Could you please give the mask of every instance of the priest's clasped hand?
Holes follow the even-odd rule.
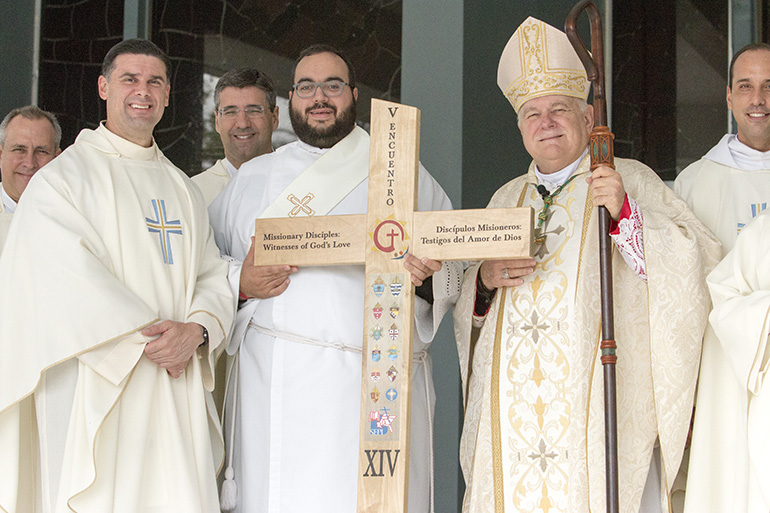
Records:
[[[412,283],[418,287],[422,285],[424,281],[442,268],[442,262],[425,258],[420,259],[410,253],[407,253],[403,263],[406,270],[410,272],[410,278]]]
[[[590,177],[586,178],[587,183],[591,185],[592,195],[592,201],[595,206],[605,206],[608,210],[613,220],[617,221],[625,201],[625,192],[621,175],[615,170],[606,166],[598,166],[592,173]]]
[[[284,292],[289,285],[290,281],[289,276],[298,271],[298,267],[286,265],[266,266],[254,266],[254,236],[251,239],[251,245],[242,265],[240,277],[239,290],[242,295],[251,298],[265,299],[277,296]]]
[[[166,370],[174,378],[181,376],[188,363],[203,340],[203,327],[199,324],[193,322],[187,323],[165,320],[141,330],[142,335],[149,337],[158,337],[145,345],[145,354],[150,360]]]
[[[502,287],[517,286],[522,285],[524,281],[523,277],[531,274],[534,270],[535,260],[531,258],[525,259],[497,260],[489,260],[482,263],[479,271],[482,283],[487,289],[492,290]]]

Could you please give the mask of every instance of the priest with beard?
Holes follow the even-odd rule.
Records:
[[[210,207],[211,221],[219,249],[234,260],[230,271],[231,285],[240,298],[238,318],[227,352],[237,357],[229,380],[225,416],[225,435],[228,451],[222,497],[223,509],[247,512],[356,511],[365,272],[363,264],[326,267],[254,266],[252,244],[255,218],[287,217],[297,205],[288,198],[304,198],[301,215],[337,215],[366,213],[368,192],[369,135],[355,124],[357,92],[353,67],[342,53],[326,45],[315,45],[304,50],[296,62],[289,105],[292,125],[299,140],[247,162]],[[427,349],[444,314],[459,295],[460,264],[438,262],[408,254],[403,263],[416,287],[414,353],[410,467],[409,511],[429,511],[432,479],[431,427],[434,397]],[[437,182],[420,165],[418,201],[419,210],[451,210],[451,202]]]

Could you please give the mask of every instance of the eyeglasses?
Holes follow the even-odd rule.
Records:
[[[336,97],[341,95],[346,85],[348,84],[340,80],[330,80],[325,82],[320,83],[305,81],[293,85],[294,92],[301,98],[306,98],[313,97],[319,87],[322,89],[324,95],[328,97]]]
[[[264,116],[266,111],[265,107],[261,105],[252,105],[241,109],[237,107],[228,107],[224,109],[220,109],[217,111],[221,116],[225,118],[232,119],[238,116],[239,112],[243,111],[247,117],[252,118],[258,118]]]

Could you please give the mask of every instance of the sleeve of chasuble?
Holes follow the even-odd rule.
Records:
[[[143,340],[128,336],[158,320],[157,314],[116,276],[113,270],[115,264],[102,237],[89,216],[85,215],[78,199],[81,181],[79,161],[68,163],[74,150],[61,156],[37,174],[25,191],[25,201],[20,204],[10,230],[6,247],[13,247],[13,251],[4,251],[0,260],[0,275],[4,289],[15,294],[0,294],[0,354],[15,356],[0,358],[0,402],[11,401],[32,391],[44,369],[107,344],[122,341],[123,345],[117,359],[122,362],[118,368],[109,364],[104,353],[98,359],[111,370],[110,381],[121,381],[143,353]],[[111,207],[102,203],[88,207],[98,210],[97,222]]]
[[[728,362],[738,381],[752,394],[759,395],[762,391],[770,357],[767,346],[770,332],[770,249],[770,237],[766,234],[770,226],[770,218],[764,213],[740,233],[734,247],[708,277],[708,284],[714,307],[709,319],[722,347]]]
[[[236,304],[227,279],[228,264],[219,257],[219,252],[214,242],[206,217],[207,233],[201,263],[197,277],[196,286],[191,310],[187,318],[187,322],[195,322],[205,327],[208,332],[209,340],[208,344],[199,347],[197,354],[201,359],[204,384],[208,391],[213,390],[214,384],[213,370],[217,359],[225,347],[225,343],[230,332],[235,312]]]
[[[615,159],[628,195],[636,200],[644,217],[643,230],[643,241],[647,279],[647,305],[642,305],[632,298],[626,308],[646,308],[653,390],[658,430],[666,476],[676,475],[689,426],[682,422],[678,413],[692,409],[703,335],[705,330],[710,304],[705,277],[719,260],[721,251],[720,244],[694,215],[686,204],[650,169],[641,163],[625,159]]]
[[[216,359],[224,349],[226,340],[230,332],[235,313],[236,303],[228,281],[228,262],[220,256],[220,252],[215,242],[214,232],[210,225],[208,213],[202,194],[197,187],[190,186],[191,208],[197,230],[198,252],[197,256],[198,267],[193,298],[186,321],[200,324],[208,331],[209,343],[198,348],[197,354],[201,361],[204,384],[209,391],[214,389],[213,371]]]
[[[431,340],[435,334],[445,313],[453,307],[459,296],[463,270],[463,264],[459,262],[443,262],[442,269],[432,276],[433,305],[418,296],[415,300],[415,324],[418,335],[421,340],[426,342]],[[420,163],[419,169],[418,192],[418,209],[422,211],[430,211],[449,210],[453,208],[450,200],[439,184]],[[423,255],[414,255],[420,257]]]

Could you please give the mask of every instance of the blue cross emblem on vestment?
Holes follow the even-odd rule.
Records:
[[[750,204],[751,214],[751,218],[753,219],[767,208],[767,204],[766,201],[761,203],[754,203]],[[738,227],[737,232],[740,233],[742,229],[746,226],[746,223],[737,223]]]
[[[180,220],[168,220],[167,218],[164,200],[158,200],[152,199],[152,203],[155,214],[155,219],[145,218],[150,233],[158,233],[164,261],[165,264],[174,265],[170,242],[170,234],[182,235],[181,223]]]

